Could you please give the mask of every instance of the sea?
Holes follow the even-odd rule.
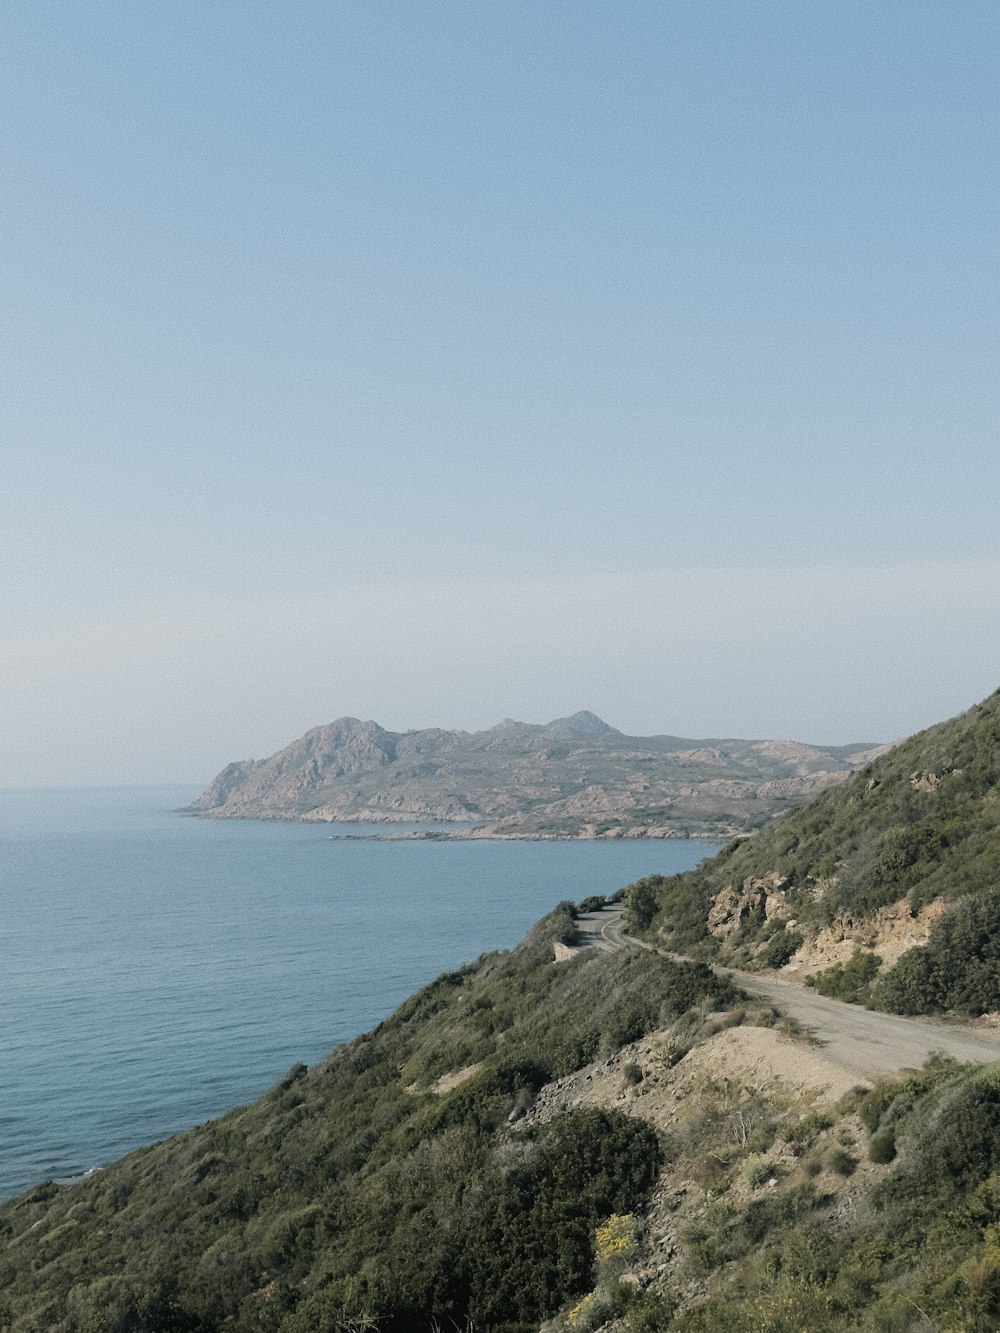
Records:
[[[387,840],[385,826],[201,820],[179,813],[201,788],[185,787],[0,791],[0,1199],[49,1179],[71,1181],[133,1149],[191,1127],[261,1095],[296,1062],[315,1063],[339,1043],[375,1025],[418,987],[484,952],[512,947],[557,901],[611,892],[647,874],[681,872],[718,849],[704,840],[519,842]]]

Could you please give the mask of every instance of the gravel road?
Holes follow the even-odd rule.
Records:
[[[721,967],[714,970],[732,977],[734,982],[751,994],[761,996],[802,1024],[820,1045],[824,1059],[860,1081],[906,1068],[919,1068],[932,1052],[942,1052],[962,1062],[1000,1062],[1000,1034],[954,1022],[909,1018],[873,1011],[822,996],[813,990],[771,974],[752,974]],[[595,946],[609,951],[640,944],[622,933],[620,908],[608,908],[579,918],[580,947]]]

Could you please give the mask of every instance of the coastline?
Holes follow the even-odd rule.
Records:
[[[428,830],[381,834],[375,833],[341,833],[328,835],[329,841],[420,841],[443,842],[492,841],[531,842],[632,841],[702,841],[715,843],[726,840],[724,835],[710,832],[693,833],[669,831],[652,831],[617,827],[604,832],[552,833],[542,831],[509,833],[472,829],[466,832]],[[306,820],[297,822],[313,822]]]
[[[640,841],[700,841],[723,844],[735,838],[749,836],[754,830],[723,825],[695,829],[650,823],[625,824],[608,820],[582,821],[574,827],[555,829],[525,827],[504,829],[494,824],[422,820],[419,816],[403,817],[350,817],[338,820],[319,818],[310,813],[222,813],[200,810],[187,806],[174,812],[198,820],[306,824],[319,824],[328,827],[376,826],[387,831],[333,832],[326,835],[329,841],[415,841],[438,842],[503,841],[521,842]],[[393,832],[387,830],[405,823],[412,827]]]

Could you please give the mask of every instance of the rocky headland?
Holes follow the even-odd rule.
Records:
[[[541,726],[507,719],[488,730],[471,732],[430,729],[391,733],[377,723],[346,717],[316,728],[268,758],[230,763],[188,809],[191,814],[215,818],[283,819],[329,823],[439,823],[440,829],[402,835],[441,838],[730,838],[762,826],[777,813],[808,800],[867,763],[886,747],[865,743],[829,748],[792,741],[627,736],[586,710]]]

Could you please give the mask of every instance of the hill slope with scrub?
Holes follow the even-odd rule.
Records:
[[[627,920],[649,948],[576,949],[576,908],[562,903],[516,948],[442,975],[371,1032],[344,1045],[314,1069],[297,1066],[260,1100],[64,1187],[49,1181],[0,1207],[0,1331],[12,1333],[425,1333],[454,1328],[469,1333],[663,1333],[793,1333],[906,1333],[917,1328],[983,1333],[1000,1327],[1000,1065],[965,1066],[934,1056],[920,1072],[889,1068],[853,1087],[826,1071],[821,1052],[769,1003],[748,1001],[703,961],[723,959],[810,976],[819,988],[901,1009],[982,1011],[1000,995],[997,783],[1000,776],[1000,694],[909,740],[833,789],[680,877],[643,880],[622,892]],[[815,962],[838,932],[845,960],[817,970]],[[906,929],[927,939],[900,952]],[[670,956],[682,950],[703,956],[691,963]]]
[[[906,1333],[915,1328],[987,1333],[1000,1320],[1000,1065],[966,1068],[936,1058],[924,1069],[853,1088],[825,1077],[822,1057],[770,1007],[746,1002],[702,965],[679,964],[646,950],[566,952],[574,915],[565,905],[538,925],[520,947],[439,977],[371,1033],[348,1043],[312,1071],[298,1065],[261,1100],[62,1188],[49,1182],[0,1207],[0,1329],[7,1333],[426,1333],[458,1328],[468,1333],[664,1333],[794,1333]]]
[[[752,967],[782,967],[843,998],[867,1000],[902,1013],[957,1012],[978,1015],[1000,1007],[1000,691],[963,714],[909,738],[803,808],[785,814],[750,838],[733,842],[688,875],[646,881],[630,895],[632,926],[680,951]]]
[[[595,1229],[610,1215],[642,1208],[658,1176],[662,1153],[654,1127],[611,1108],[571,1108],[534,1125],[521,1123],[542,1087],[591,1064],[613,1059],[624,1045],[698,1010],[729,1006],[735,993],[701,964],[677,964],[638,949],[611,956],[586,950],[555,964],[554,944],[573,935],[573,914],[564,906],[540,923],[518,948],[441,976],[369,1034],[348,1043],[311,1071],[299,1065],[263,1099],[189,1133],[139,1152],[66,1188],[47,1183],[0,1208],[0,1328],[18,1333],[112,1333],[222,1329],[306,1333],[354,1327],[370,1317],[387,1333],[414,1333],[436,1317],[496,1330],[530,1330],[590,1282]]]

